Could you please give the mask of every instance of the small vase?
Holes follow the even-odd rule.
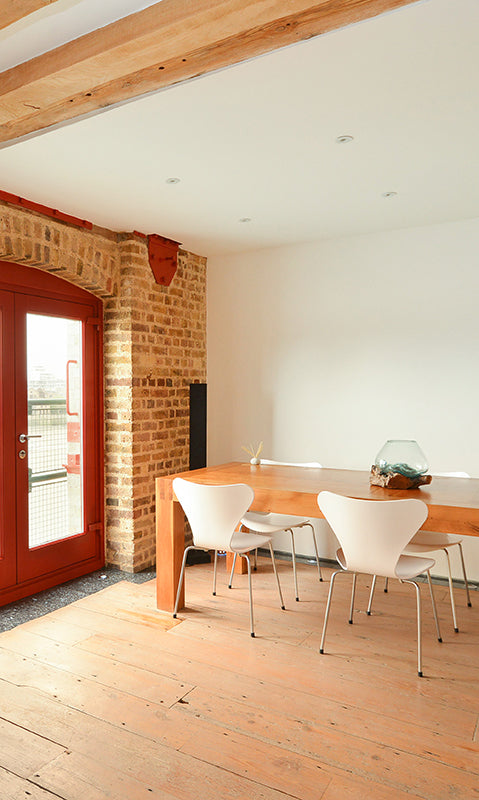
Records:
[[[418,444],[415,440],[388,440],[378,453],[375,460],[375,466],[379,469],[382,474],[398,473],[406,477],[415,478],[427,473],[429,466],[425,456]]]
[[[258,458],[254,458],[254,457],[250,459],[250,464],[253,465],[259,465],[260,463],[260,459]]]

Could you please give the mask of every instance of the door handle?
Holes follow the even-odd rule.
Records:
[[[32,438],[42,438],[42,435],[33,435],[23,434],[23,433],[18,436],[20,442],[23,443],[28,440]]]

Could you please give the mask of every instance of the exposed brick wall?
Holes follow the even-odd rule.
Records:
[[[88,231],[0,202],[0,259],[32,266],[58,275],[102,298],[104,307],[105,443],[106,554],[108,562],[126,571],[139,571],[155,563],[155,477],[188,468],[189,442],[189,383],[206,381],[206,259],[180,250],[177,274],[168,288],[155,283],[148,261],[146,240],[133,234],[117,234],[97,229]]]

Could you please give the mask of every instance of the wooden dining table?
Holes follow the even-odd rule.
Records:
[[[433,477],[431,484],[410,490],[389,489],[370,485],[368,471],[272,465],[253,465],[249,463],[232,462],[156,478],[156,510],[157,608],[171,612],[174,607],[184,547],[185,527],[184,513],[173,492],[172,482],[176,476],[207,485],[245,483],[252,487],[255,494],[251,509],[318,518],[322,516],[317,503],[317,496],[320,491],[326,490],[358,499],[383,500],[406,498],[419,498],[428,505],[428,517],[423,527],[427,529],[470,536],[479,536],[479,479],[444,477]],[[178,607],[184,607],[184,592]]]

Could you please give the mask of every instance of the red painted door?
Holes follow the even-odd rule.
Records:
[[[0,604],[6,603],[103,566],[102,482],[101,305],[93,296],[40,271],[0,264],[0,289],[2,365],[2,496],[0,500],[2,519],[0,562]]]

